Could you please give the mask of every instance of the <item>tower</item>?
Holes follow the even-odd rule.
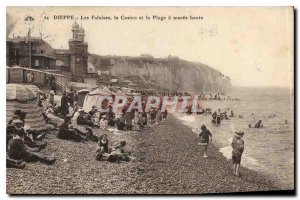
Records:
[[[72,26],[72,31],[73,35],[72,39],[69,40],[70,63],[70,68],[73,79],[77,81],[82,81],[84,77],[87,73],[88,61],[88,44],[84,42],[85,30],[81,27],[83,26],[79,27],[79,24],[75,21]]]

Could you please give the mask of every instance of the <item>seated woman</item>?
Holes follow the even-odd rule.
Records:
[[[142,128],[147,125],[147,114],[144,110],[140,115],[140,121],[141,125],[140,125]],[[165,119],[163,114],[163,121]]]
[[[96,124],[94,122],[97,120],[95,119],[97,114],[98,114],[98,109],[95,105],[94,107],[93,105],[92,110],[85,114],[85,119],[86,125],[92,126],[96,126]]]
[[[60,108],[61,107],[56,104],[58,103],[54,103],[54,105],[53,110],[56,116],[58,116],[59,115],[61,110]]]
[[[117,129],[120,130],[124,130],[126,125],[125,122],[125,118],[123,112],[120,117],[117,119],[116,118]]]
[[[106,129],[108,126],[108,122],[106,118],[106,116],[103,116],[100,121],[100,128],[102,129]]]
[[[86,127],[86,132],[84,134],[87,138],[88,139],[92,141],[97,142],[99,141],[99,138],[95,135],[94,134],[91,128],[90,127]]]
[[[71,123],[73,127],[78,133],[83,134],[86,130],[86,128],[82,125],[85,125],[84,110],[81,108],[78,109],[78,110],[71,119]]]
[[[156,117],[157,113],[155,108],[151,108],[150,111],[150,123],[151,125],[155,124],[156,120]]]
[[[75,119],[77,116],[77,125],[83,125],[81,126],[85,125],[93,127],[94,125],[92,121],[91,122],[91,117],[88,113],[87,115],[82,108],[79,108],[77,112],[74,114],[73,118]],[[80,114],[77,114],[78,113]]]
[[[13,121],[13,120],[18,119],[20,119],[20,117],[22,113],[22,111],[20,110],[16,110],[15,109],[14,114],[10,120],[9,119],[8,125],[11,125]]]
[[[125,151],[126,141],[121,141],[121,142],[113,146],[110,154],[107,159],[107,161],[112,162],[118,162],[122,161],[131,162],[135,160],[135,158],[129,155],[132,153]]]
[[[40,150],[46,147],[47,143],[48,142],[42,141],[36,141],[34,140],[34,136],[27,131],[30,129],[30,126],[27,125],[23,126],[23,122],[21,120],[17,119],[15,120],[13,120],[12,125],[13,125],[10,129],[11,133],[10,131],[9,139],[12,139],[13,135],[12,136],[13,132],[15,134],[17,133],[23,135],[24,139],[23,140],[25,145],[29,147],[30,148],[37,148],[36,152],[37,151],[41,151]]]
[[[71,116],[73,117],[76,112],[78,111],[79,107],[77,103],[78,102],[75,102]]]
[[[17,160],[22,160],[26,162],[34,162],[39,161],[46,164],[55,164],[53,163],[57,160],[54,158],[50,158],[27,150],[24,144],[24,137],[23,132],[19,131],[18,131],[13,134],[13,138],[8,142],[7,154],[10,159]]]
[[[108,124],[108,126],[114,126],[115,124],[115,120],[114,122],[115,118],[115,115],[112,109],[112,107],[110,107],[108,112],[106,113],[106,117]]]
[[[159,108],[155,109],[157,110],[156,119],[156,124],[160,124],[162,121],[162,113],[160,109]]]
[[[97,152],[96,159],[97,161],[98,159],[98,161],[102,159],[104,153],[108,153],[108,142],[107,135],[105,134],[103,135],[99,138],[98,145],[98,147],[96,151]]]
[[[64,121],[64,120],[57,116],[56,117],[56,113],[55,113],[52,105],[49,105],[46,109],[45,114],[48,120],[48,124],[49,123],[57,127],[58,126],[60,126]]]
[[[132,121],[134,117],[134,113],[133,110],[130,112],[126,112],[124,117],[125,117],[126,130],[132,130],[133,126]]]
[[[70,140],[78,142],[86,140],[81,136],[82,135],[76,133],[74,129],[72,128],[71,123],[71,118],[70,116],[66,116],[63,123],[61,125],[59,129],[58,135],[57,136],[59,139]]]

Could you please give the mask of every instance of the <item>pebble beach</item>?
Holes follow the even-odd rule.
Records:
[[[95,150],[97,146],[96,142],[87,141],[83,143],[61,140],[56,138],[56,132],[47,135],[48,146],[41,153],[58,158],[54,165],[45,165],[41,163],[27,163],[25,169],[17,169],[7,168],[6,172],[7,180],[6,190],[8,194],[190,194],[223,193],[270,191],[280,190],[279,186],[269,177],[243,167],[241,169],[241,177],[232,176],[231,162],[224,157],[212,143],[208,149],[209,158],[202,158],[203,147],[198,145],[199,140],[194,132],[188,127],[182,124],[170,114],[168,119],[164,122],[141,131],[116,132],[98,129],[94,130],[95,134],[99,135],[107,133],[111,144],[123,140],[127,140],[127,148],[136,158],[136,162],[112,163],[104,161],[97,162]]]

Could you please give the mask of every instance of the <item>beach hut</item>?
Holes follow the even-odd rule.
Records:
[[[43,108],[39,107],[38,104],[37,99],[35,95],[32,90],[20,84],[7,84],[6,87],[6,124],[10,120],[13,115],[15,110],[20,110],[27,113],[25,121],[25,125],[29,125],[33,130],[42,130],[46,129],[46,124],[43,117],[42,112],[43,112]]]
[[[88,93],[85,97],[83,105],[83,108],[85,112],[89,112],[92,108],[92,106],[96,106],[99,107],[102,105],[98,105],[100,102],[100,98],[104,96],[113,96],[111,91],[109,94],[108,90],[104,91],[103,89],[99,88],[96,89]]]
[[[126,94],[120,90],[118,90],[115,94],[115,96],[126,96]]]
[[[20,83],[24,82],[24,75],[23,68],[22,68],[18,66],[13,66],[15,67],[11,67],[9,70],[9,79],[10,83]]]
[[[33,92],[36,96],[38,93],[43,94],[45,93],[35,85],[30,85],[32,84],[28,85],[25,85],[25,87],[26,87],[33,91]]]
[[[105,88],[104,86],[102,90],[107,93],[111,95],[115,95],[115,93],[110,90],[106,85]]]
[[[77,90],[78,97],[78,101],[77,102],[78,106],[82,107],[84,102],[85,96],[92,90],[87,89],[83,89],[78,91]]]

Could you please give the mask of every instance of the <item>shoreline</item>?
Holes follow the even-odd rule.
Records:
[[[148,151],[148,155],[140,166],[147,172],[144,177],[140,177],[140,183],[146,183],[147,193],[166,194],[221,193],[243,192],[266,191],[271,191],[280,190],[279,185],[270,177],[241,166],[241,170],[242,177],[235,177],[232,173],[232,167],[230,162],[220,153],[218,148],[210,144],[208,148],[208,152],[209,158],[202,158],[203,148],[197,144],[199,140],[192,131],[191,128],[183,124],[173,116],[169,116],[166,122],[151,129],[145,131],[141,138],[147,147],[140,146],[141,150]],[[157,142],[157,145],[151,145],[152,142]],[[162,145],[166,145],[164,149],[161,148]],[[163,189],[157,187],[163,185]]]
[[[241,166],[241,171],[242,177],[236,177],[231,174],[231,164],[218,150],[215,146],[211,145],[208,148],[208,152],[209,158],[202,158],[202,147],[198,145],[198,139],[189,127],[183,124],[173,116],[169,115],[166,122],[146,129],[140,132],[134,131],[122,132],[118,134],[105,130],[97,130],[97,134],[107,133],[111,143],[126,139],[128,145],[127,149],[131,150],[133,156],[137,157],[136,162],[115,164],[117,163],[101,162],[95,160],[95,150],[97,144],[89,141],[84,143],[78,143],[57,139],[55,134],[48,135],[48,139],[49,145],[41,153],[48,155],[56,155],[57,161],[54,165],[50,166],[39,163],[28,163],[24,170],[16,169],[7,169],[7,193],[12,194],[192,194],[270,191],[280,190],[279,186],[269,177]]]
[[[189,115],[179,115],[178,113],[174,113],[174,117],[189,128],[196,134],[195,131],[199,131],[200,124],[205,124],[209,129],[217,137],[213,137],[214,142],[211,144],[231,163],[231,154],[232,150],[231,143],[233,136],[227,135],[228,130],[220,129],[213,126],[215,125],[209,125],[211,124],[210,120],[207,120],[207,116],[192,115],[189,117],[195,117],[195,119],[188,119]],[[269,163],[263,160],[266,159],[259,154],[257,158],[254,154],[251,154],[252,150],[247,149],[244,153],[242,157],[242,165],[243,167],[256,172],[264,175],[268,177],[275,182],[278,187],[282,190],[294,190],[294,181],[287,180],[284,173],[278,174],[278,168],[273,169],[274,163],[267,164]],[[252,144],[247,142],[249,138],[246,138],[245,142],[247,146]],[[265,152],[260,150],[255,153]],[[228,138],[229,143],[223,141],[227,141]],[[222,136],[218,137],[219,133]],[[253,137],[251,141],[248,142],[253,142]],[[226,132],[226,134],[222,133]],[[259,163],[262,162],[262,164]],[[227,125],[228,127],[228,122]]]

